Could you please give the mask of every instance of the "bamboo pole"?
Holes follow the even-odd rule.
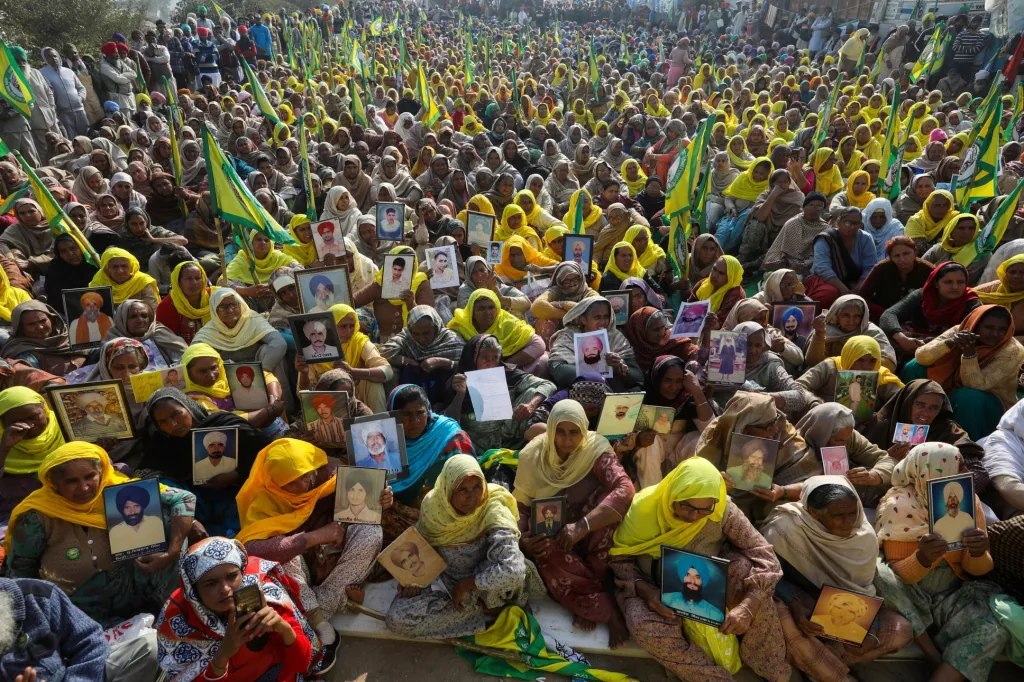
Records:
[[[215,215],[214,218],[215,226],[215,230],[217,234],[219,256],[221,264],[221,270],[219,279],[222,287],[228,287],[228,281],[226,271],[227,266],[225,248],[220,217]]]

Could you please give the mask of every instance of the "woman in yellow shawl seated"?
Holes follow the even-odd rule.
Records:
[[[278,562],[289,576],[299,583],[303,604],[310,623],[324,642],[331,645],[336,639],[336,633],[328,621],[336,613],[343,612],[351,595],[362,597],[361,583],[367,579],[382,545],[383,533],[381,526],[372,524],[342,524],[334,520],[335,488],[342,484],[349,507],[360,506],[362,512],[378,515],[393,505],[392,489],[386,486],[377,499],[368,497],[370,484],[353,472],[338,482],[335,468],[329,464],[325,452],[307,442],[286,438],[275,441],[258,453],[250,475],[236,496],[242,528],[237,537],[251,555]]]
[[[658,119],[667,119],[671,116],[671,112],[664,106],[655,92],[651,91],[646,99],[645,106],[646,115]],[[659,122],[664,124],[664,121]]]
[[[665,251],[652,240],[650,229],[641,225],[634,225],[627,230],[623,240],[633,246],[639,263],[646,271],[647,275],[656,282],[662,282],[666,273],[670,271]]]
[[[696,284],[689,298],[690,302],[710,300],[710,313],[716,314],[719,320],[724,320],[735,305],[746,296],[742,287],[743,269],[739,261],[734,257],[727,255],[723,255],[716,261],[707,277]]]
[[[467,221],[468,211],[472,211],[489,215],[496,216],[495,210],[490,200],[482,194],[476,194],[471,197],[466,205],[466,209],[462,210],[456,215],[456,219],[465,225]]]
[[[844,188],[844,184],[840,169],[838,165],[835,150],[827,147],[822,147],[815,151],[811,157],[809,166],[805,170],[805,175],[815,190],[825,195],[828,200]]]
[[[298,213],[293,216],[288,226],[289,233],[298,244],[292,245],[285,245],[282,250],[283,254],[291,258],[305,268],[312,268],[323,267],[324,264],[320,262],[313,239],[311,222],[305,214]]]
[[[145,516],[139,533],[152,532],[152,525],[163,530],[168,543],[165,551],[132,560],[113,562],[111,545],[125,528],[108,529],[104,501],[104,488],[135,481],[114,469],[106,452],[96,444],[76,441],[53,448],[39,464],[38,479],[42,487],[27,495],[13,511],[5,540],[7,577],[48,580],[70,596],[71,602],[104,627],[110,627],[141,612],[157,613],[177,585],[179,556],[187,535],[194,523],[195,495],[177,488],[159,485],[159,516]],[[149,493],[141,488],[126,488],[122,494],[137,502],[143,499],[148,507]]]
[[[533,227],[529,225],[525,210],[515,202],[504,207],[499,226],[494,231],[493,240],[505,242],[512,238],[517,236],[523,239],[535,250],[543,248],[540,237]],[[539,206],[533,205],[540,211]],[[528,192],[530,190],[522,190]]]
[[[549,228],[564,224],[539,205],[532,190],[524,189],[516,193],[514,204],[523,210],[528,225],[538,234],[544,234]],[[543,244],[539,244],[535,248],[542,248]]]
[[[0,392],[0,425],[3,429],[0,435],[0,465],[3,469],[3,474],[0,478],[0,520],[5,521],[18,502],[41,486],[37,473],[44,458],[65,441],[55,416],[40,394],[27,387],[16,386]]]
[[[930,247],[921,258],[936,266],[948,261],[956,261],[966,266],[968,270],[968,284],[972,286],[979,281],[991,257],[978,258],[973,245],[982,225],[978,217],[968,213],[960,213],[955,220],[948,221],[939,242]]]
[[[386,397],[383,385],[393,378],[394,372],[389,362],[381,356],[367,335],[360,331],[358,317],[353,308],[345,304],[335,304],[331,309],[342,346],[343,359],[330,363],[306,363],[300,353],[296,358],[296,368],[299,372],[298,383],[299,390],[311,390],[323,374],[334,368],[344,369],[351,377],[356,388],[354,397],[369,407],[375,413],[386,411]]]
[[[648,176],[643,173],[639,162],[635,159],[628,159],[621,165],[621,175],[628,187],[630,197],[634,197],[640,192],[644,190]]]
[[[566,212],[562,218],[562,223],[572,228],[576,223],[577,211],[582,212],[582,232],[596,237],[608,223],[601,209],[595,205],[589,192],[585,189],[580,189],[573,192]]]
[[[729,141],[727,148],[731,165],[738,170],[743,171],[748,169],[755,160],[755,156],[747,150],[745,139],[739,135],[734,135]]]
[[[185,393],[210,413],[221,412],[231,412],[245,419],[252,426],[271,438],[283,435],[287,427],[283,419],[279,419],[284,413],[283,391],[281,384],[273,374],[263,370],[263,377],[266,388],[265,396],[255,396],[255,404],[263,400],[268,404],[257,408],[253,402],[240,397],[241,404],[237,404],[229,386],[226,369],[219,353],[207,344],[198,342],[189,346],[179,362],[185,370]],[[242,386],[241,379],[247,372],[250,376],[250,385],[253,379],[250,368],[232,368],[231,372],[236,372]]]
[[[856,143],[856,150],[862,154],[868,159],[877,160],[881,160],[881,145],[876,138],[872,135],[870,126],[866,124],[861,124],[856,128],[854,136]]]
[[[853,135],[847,135],[840,141],[839,151],[836,156],[836,162],[840,167],[840,173],[843,178],[847,178],[853,173],[859,170],[867,158],[864,154],[857,149],[857,141]]]
[[[482,132],[488,132],[486,128],[479,122],[476,116],[470,115],[472,116],[467,116],[463,119],[462,132],[467,135],[472,136]]]
[[[864,210],[869,202],[875,199],[876,195],[869,191],[870,183],[870,174],[864,170],[859,170],[851,174],[846,183],[846,190],[838,193],[834,196],[830,204],[829,212],[833,215],[840,213],[843,208],[854,207]]]
[[[126,300],[133,298],[146,301],[154,311],[159,306],[160,298],[156,280],[149,275],[141,272],[138,260],[126,250],[114,247],[105,249],[101,258],[100,268],[90,282],[90,286],[109,286],[112,290],[114,308]]]
[[[427,273],[419,271],[419,264],[414,250],[410,246],[401,245],[393,248],[388,254],[401,257],[390,263],[388,277],[402,276],[401,268],[409,268],[414,272],[411,287],[402,291],[398,299],[381,299],[384,270],[377,271],[374,282],[354,294],[352,306],[359,309],[372,303],[374,315],[379,325],[379,342],[383,343],[394,334],[405,327],[409,310],[418,305],[434,306],[434,293],[429,285]]]
[[[907,221],[905,235],[914,240],[919,256],[924,254],[937,240],[951,222],[955,222],[959,212],[955,207],[953,195],[948,190],[934,190],[924,201],[921,209]]]
[[[683,680],[728,680],[745,664],[762,678],[776,680],[789,678],[791,670],[785,659],[780,623],[772,601],[775,586],[782,576],[782,568],[771,546],[728,496],[721,473],[707,460],[697,457],[682,461],[661,483],[638,492],[614,536],[614,544],[610,552],[610,566],[617,582],[616,598],[632,638],[676,677]],[[712,572],[710,563],[686,557],[667,557],[663,572],[657,570],[662,544],[699,554],[730,559],[727,576]],[[692,613],[722,619],[720,627],[682,618],[661,599],[664,590],[666,599]],[[725,600],[716,606],[705,595],[724,593]],[[726,579],[725,588],[715,582]]]
[[[434,639],[467,636],[483,631],[487,624],[486,611],[512,605],[525,608],[528,596],[544,594],[545,589],[534,564],[526,560],[520,547],[519,513],[515,498],[502,486],[487,482],[475,457],[457,453],[446,461],[433,488],[423,499],[416,528],[445,561],[448,566],[439,578],[446,589],[437,590],[400,586],[398,596],[389,607],[385,622],[390,631],[405,637]]]
[[[206,343],[219,352],[222,358],[232,362],[260,362],[264,370],[275,371],[286,353],[287,344],[284,338],[264,317],[250,309],[240,294],[229,288],[221,288],[214,292],[210,297],[211,319],[195,335],[193,343]]]
[[[494,335],[502,345],[503,362],[526,372],[545,377],[548,355],[544,341],[531,326],[501,308],[497,295],[492,290],[479,288],[471,294],[465,307],[456,310],[452,319],[447,326],[458,333],[466,342],[478,334]]]
[[[495,273],[507,283],[519,286],[527,279],[528,273],[539,274],[546,274],[551,273],[559,261],[548,258],[535,248],[522,236],[515,234],[503,242],[501,262],[494,267]]]
[[[733,218],[752,206],[762,192],[768,189],[770,177],[774,169],[772,162],[766,157],[761,157],[752,162],[724,191],[724,203],[727,214]]]
[[[984,304],[995,305],[1001,305],[1009,310],[1014,324],[1016,339],[1020,342],[1024,342],[1024,254],[1019,254],[1009,258],[998,265],[996,269],[996,280],[978,285],[974,289]]]
[[[171,288],[168,296],[163,298],[156,310],[156,320],[182,338],[186,343],[190,343],[200,327],[210,321],[210,294],[219,287],[208,286],[206,274],[198,263],[191,261],[184,261],[176,266],[171,275]]]
[[[569,230],[564,224],[558,223],[544,232],[544,239],[547,245],[542,252],[545,257],[557,263],[564,259],[565,236],[569,234]],[[601,275],[596,260],[591,260],[590,267],[586,273],[587,285],[596,291],[600,287]]]
[[[275,249],[272,241],[257,231],[251,230],[248,235],[255,261],[251,260],[247,249],[241,249],[227,267],[226,272],[230,286],[244,296],[249,304],[259,310],[269,310],[273,303],[273,295],[269,280],[272,273],[279,267],[298,266],[296,260],[291,256]]]
[[[877,340],[868,335],[858,335],[848,338],[843,346],[839,356],[828,358],[809,367],[807,371],[797,379],[797,383],[816,398],[808,403],[809,408],[821,403],[835,401],[835,389],[839,371],[855,370],[864,371],[878,371],[877,398],[874,407],[875,412],[888,402],[904,386],[899,378],[886,367],[882,365],[882,350]],[[855,418],[858,423],[862,423],[872,416],[873,411],[859,412],[855,411]]]

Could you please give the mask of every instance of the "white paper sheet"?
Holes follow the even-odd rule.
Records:
[[[471,371],[465,373],[468,391],[476,417],[476,421],[482,422],[512,419],[513,411],[510,395],[505,377],[505,369],[500,367]]]

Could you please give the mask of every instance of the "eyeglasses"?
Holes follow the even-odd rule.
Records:
[[[237,301],[229,300],[217,306],[216,309],[218,311],[226,311],[240,309],[240,305]]]
[[[698,515],[711,515],[715,510],[717,505],[717,501],[714,502],[710,508],[704,508],[696,507],[685,501],[679,501],[677,504]]]

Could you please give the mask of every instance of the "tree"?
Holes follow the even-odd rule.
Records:
[[[60,0],[52,2],[17,0],[0,0],[0,38],[10,45],[19,45],[25,48],[35,63],[41,63],[40,53],[43,47],[53,47],[60,50],[65,43],[74,43],[82,54],[98,54],[100,46],[116,32],[128,35],[132,29],[141,28],[146,16],[147,1],[143,0]]]

